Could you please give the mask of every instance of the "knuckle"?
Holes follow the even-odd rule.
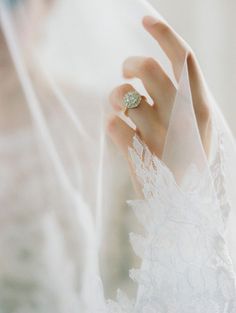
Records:
[[[106,121],[106,131],[110,134],[114,132],[116,128],[117,124],[117,120],[116,116],[113,116],[109,117]]]
[[[126,84],[128,83],[121,85],[119,88],[119,89],[121,93],[125,93],[129,91],[132,91],[134,89],[132,85],[130,84]]]
[[[109,101],[116,110],[119,109],[120,105],[120,101],[124,94],[129,91],[133,89],[133,87],[129,84],[125,84],[118,86],[113,89],[109,95]]]
[[[204,123],[208,122],[210,120],[211,114],[209,106],[204,102],[200,104],[199,104],[196,110],[196,115],[199,122]]]
[[[187,54],[187,63],[190,65],[194,63],[196,59],[196,56],[194,52],[191,48],[188,47],[186,48],[187,52],[186,50]]]
[[[170,30],[169,26],[165,23],[161,21],[158,21],[156,24],[156,26],[161,34],[163,35],[167,35],[170,31]]]
[[[111,117],[107,119],[106,122],[106,129],[109,133],[112,132],[115,126],[115,120],[113,116],[111,119]]]
[[[121,96],[125,93],[133,89],[132,85],[128,84],[124,84],[120,85],[116,87],[111,91],[110,95],[110,99],[112,99],[113,101],[113,99]]]
[[[146,58],[143,62],[141,66],[141,72],[143,72],[145,74],[151,72],[153,72],[155,70],[156,66],[156,62],[153,58],[149,57],[150,58]]]

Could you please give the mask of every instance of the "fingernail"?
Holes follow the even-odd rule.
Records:
[[[155,25],[158,21],[158,19],[152,16],[146,16],[143,21],[146,26],[151,26]]]

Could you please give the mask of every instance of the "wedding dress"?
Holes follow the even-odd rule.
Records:
[[[186,60],[183,60],[182,73],[178,83],[174,78],[171,68],[163,52],[141,27],[141,18],[146,15],[161,17],[147,2],[138,0],[58,1],[44,29],[42,44],[32,48],[33,71],[29,69],[24,58],[21,38],[17,31],[16,14],[27,21],[27,12],[22,4],[14,11],[7,0],[0,0],[0,23],[21,88],[19,106],[27,111],[27,122],[20,127],[2,134],[0,140],[0,311],[6,313],[75,313],[236,313],[236,301],[235,266],[236,262],[235,229],[235,144],[234,139],[215,101],[211,97],[212,128],[210,153],[206,157],[201,141],[192,102]],[[161,159],[151,153],[138,136],[134,137],[129,153],[143,190],[144,199],[135,199],[128,177],[126,165],[105,136],[104,123],[106,113],[109,109],[108,96],[110,90],[121,82],[120,65],[127,56],[139,54],[156,57],[162,63],[177,89],[167,133],[164,152]],[[143,87],[135,81],[138,90],[145,94]],[[118,290],[117,297],[113,299],[114,290]],[[11,104],[7,96],[4,105]],[[127,237],[130,231],[130,245]]]

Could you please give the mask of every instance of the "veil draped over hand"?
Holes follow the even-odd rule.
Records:
[[[182,234],[183,253],[189,260],[202,253],[202,243],[210,246],[212,231],[216,232],[222,249],[226,249],[227,261],[232,272],[236,264],[236,243],[235,239],[236,211],[236,201],[234,188],[236,184],[235,160],[236,152],[234,139],[213,97],[208,94],[212,119],[211,149],[208,157],[204,152],[193,106],[186,58],[182,60],[181,76],[176,80],[168,58],[154,40],[143,30],[141,22],[144,15],[150,15],[163,19],[146,1],[128,0],[79,0],[56,1],[40,31],[39,41],[27,48],[27,57],[22,42],[22,35],[18,28],[18,22],[29,23],[24,1],[12,1],[0,0],[0,29],[4,36],[19,87],[19,120],[24,111],[24,126],[16,127],[9,133],[0,136],[0,299],[0,308],[5,312],[88,312],[154,312],[148,306],[156,300],[161,307],[158,312],[182,312],[163,310],[164,289],[151,296],[142,282],[149,279],[131,271],[130,276],[139,282],[135,285],[128,281],[127,266],[136,266],[140,261],[135,259],[127,238],[129,231],[137,229],[133,216],[126,204],[126,200],[135,198],[128,178],[126,165],[106,136],[105,121],[110,109],[108,95],[113,88],[122,83],[121,67],[123,60],[132,55],[148,56],[158,59],[177,88],[177,93],[172,108],[162,159],[153,159],[145,145],[135,138],[131,154],[146,191],[150,189],[147,177],[150,170],[148,163],[156,164],[152,170],[157,176],[152,185],[160,187],[158,194],[167,214],[171,207],[182,207],[183,211],[167,215],[180,224],[195,226],[196,219],[206,226],[196,235]],[[136,301],[128,303],[122,294],[118,293],[119,310],[115,303],[110,302],[107,308],[105,299],[120,287],[129,290],[137,290],[133,296]],[[141,212],[136,208],[146,200],[151,207],[151,198],[144,191],[145,199],[132,202],[141,220],[145,225],[145,210]],[[131,82],[143,94],[148,96],[144,88],[137,79]],[[141,254],[143,273],[148,272],[149,264]],[[142,240],[130,239],[140,252]],[[138,161],[141,149],[148,159]],[[225,288],[225,294],[234,292],[228,284]],[[157,208],[159,222],[165,219]],[[3,106],[11,105],[6,98]],[[163,278],[157,269],[155,276]],[[9,123],[14,125],[14,114]],[[189,208],[189,203],[194,203],[196,207]],[[234,307],[230,299],[229,309]],[[163,240],[162,245],[168,246]]]

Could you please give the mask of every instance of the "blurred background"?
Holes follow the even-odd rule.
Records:
[[[236,123],[235,119],[236,113],[236,21],[235,17],[236,7],[236,0],[149,0],[153,5],[168,21],[184,39],[188,42],[195,52],[197,56],[210,88],[215,98],[222,109],[226,118],[236,136]]]

